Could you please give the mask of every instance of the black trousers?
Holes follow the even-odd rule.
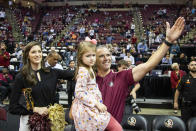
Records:
[[[123,111],[123,116],[121,124],[123,127],[127,122],[127,120],[130,115],[133,114],[133,109],[131,104],[126,103],[125,106],[124,113]]]
[[[3,101],[8,95],[9,91],[9,87],[1,86],[0,87],[0,101]]]
[[[193,117],[196,117],[196,106],[194,102],[194,104],[192,103],[191,105],[187,105],[183,103],[181,109],[181,117],[182,119],[185,123],[187,125],[188,120]]]
[[[72,98],[74,95],[74,88],[72,87],[68,87],[68,91],[67,89],[68,95],[68,106],[71,107],[72,102]]]

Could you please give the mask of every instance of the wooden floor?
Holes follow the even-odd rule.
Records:
[[[141,112],[137,114],[148,115],[170,115],[177,116],[181,116],[181,112],[179,109],[177,115],[176,112],[175,114],[173,109],[163,109],[149,108],[141,108]]]

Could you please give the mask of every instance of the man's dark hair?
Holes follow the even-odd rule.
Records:
[[[69,64],[72,62],[76,62],[74,60],[70,60]]]
[[[53,54],[58,54],[55,50],[51,50],[48,54],[48,58],[49,57],[53,56]]]

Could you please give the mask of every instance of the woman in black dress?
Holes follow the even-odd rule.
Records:
[[[29,117],[29,115],[33,114],[35,112],[41,115],[46,114],[48,114],[48,106],[53,104],[57,102],[55,100],[56,90],[56,86],[59,78],[60,79],[72,80],[74,74],[70,72],[67,70],[60,70],[56,69],[46,68],[42,57],[42,53],[41,44],[37,42],[31,42],[26,45],[26,46],[24,50],[23,57],[23,65],[24,65],[20,71],[16,76],[14,85],[10,101],[9,111],[13,114],[21,115],[20,120],[20,126],[19,131],[28,131],[29,129],[29,125],[27,124]],[[33,99],[34,105],[33,109],[29,110],[24,107],[23,105],[19,104],[21,102],[19,102],[22,92],[25,88],[29,88],[33,90],[32,91],[31,94]]]

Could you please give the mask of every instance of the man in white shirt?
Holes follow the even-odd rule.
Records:
[[[85,37],[85,30],[84,26],[81,26],[80,31],[79,29],[80,35],[80,37],[83,38]]]
[[[89,31],[90,38],[93,39],[94,37],[94,30],[91,26],[91,29]]]
[[[133,34],[135,30],[135,24],[133,22],[131,25],[131,33]]]
[[[46,58],[46,62],[45,63],[46,67],[51,66],[51,68],[59,69],[63,70],[63,69],[62,65],[57,62],[61,59],[61,57],[56,51],[52,50],[51,51]]]
[[[47,67],[51,66],[50,67],[54,69],[58,69],[63,70],[63,69],[62,65],[57,62],[61,59],[61,57],[55,50],[51,50],[47,57],[46,56],[45,63],[46,68]],[[62,90],[62,85],[64,82],[65,81],[60,79],[58,83],[57,82],[57,86],[56,90],[57,88],[56,97],[56,101],[59,101],[59,95],[58,90],[59,92],[61,88]]]

